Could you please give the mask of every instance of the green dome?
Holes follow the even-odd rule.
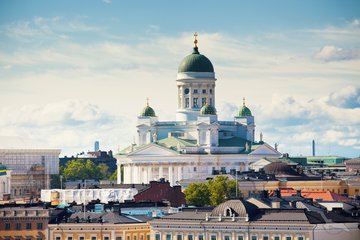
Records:
[[[178,73],[185,72],[214,72],[214,70],[213,66],[211,62],[208,58],[201,54],[199,52],[197,47],[193,47],[193,53],[185,57],[181,62],[178,68]]]
[[[243,105],[239,112],[238,116],[240,117],[251,116],[252,116],[252,114],[249,108],[244,105]]]
[[[200,115],[216,115],[216,111],[215,107],[214,107],[210,105],[207,104],[203,106],[200,110]]]
[[[155,111],[151,107],[147,105],[143,110],[141,114],[142,117],[155,117],[156,115],[155,116]]]

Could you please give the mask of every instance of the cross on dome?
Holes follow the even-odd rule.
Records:
[[[196,31],[194,34],[194,47],[197,48],[197,44],[198,42],[197,37],[198,35]]]

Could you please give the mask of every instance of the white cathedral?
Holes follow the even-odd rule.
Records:
[[[216,111],[216,79],[213,65],[210,60],[199,52],[195,33],[195,38],[193,52],[182,60],[178,68],[176,83],[178,90],[178,107],[176,113],[176,121],[159,121],[153,109],[148,102],[138,118],[137,133],[137,141],[117,154],[117,183],[139,184],[164,178],[174,185],[180,180],[205,177],[215,172],[224,173],[247,170],[250,163],[265,157],[280,157],[282,154],[262,140],[261,133],[259,142],[255,142],[254,136],[255,132],[255,124],[254,117],[249,108],[245,106],[245,98],[242,106],[233,121],[219,121]],[[123,177],[120,170],[123,165]]]

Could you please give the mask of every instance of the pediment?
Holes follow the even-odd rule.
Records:
[[[152,143],[147,145],[142,148],[138,149],[135,151],[129,154],[128,156],[171,156],[178,155],[178,152],[175,151],[159,145],[157,144]]]
[[[265,143],[258,147],[253,151],[249,154],[252,155],[273,155],[278,156],[282,154],[269,145]]]
[[[146,124],[141,124],[136,126],[138,128],[149,128],[150,126]]]

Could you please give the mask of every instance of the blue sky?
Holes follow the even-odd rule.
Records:
[[[178,64],[191,50],[194,31],[199,33],[199,50],[213,62],[217,78],[217,108],[220,119],[231,120],[241,104],[242,97],[246,97],[248,105],[254,114],[257,125],[257,133],[264,132],[264,140],[272,144],[279,143],[279,150],[295,155],[309,155],[311,151],[311,140],[316,139],[318,155],[342,155],[352,157],[360,155],[360,1],[110,1],[0,1],[0,102],[0,147],[28,146],[61,148],[63,154],[69,155],[92,149],[93,141],[99,140],[103,149],[117,150],[127,146],[135,134],[136,118],[148,97],[161,121],[175,119],[176,99],[175,79]]]

